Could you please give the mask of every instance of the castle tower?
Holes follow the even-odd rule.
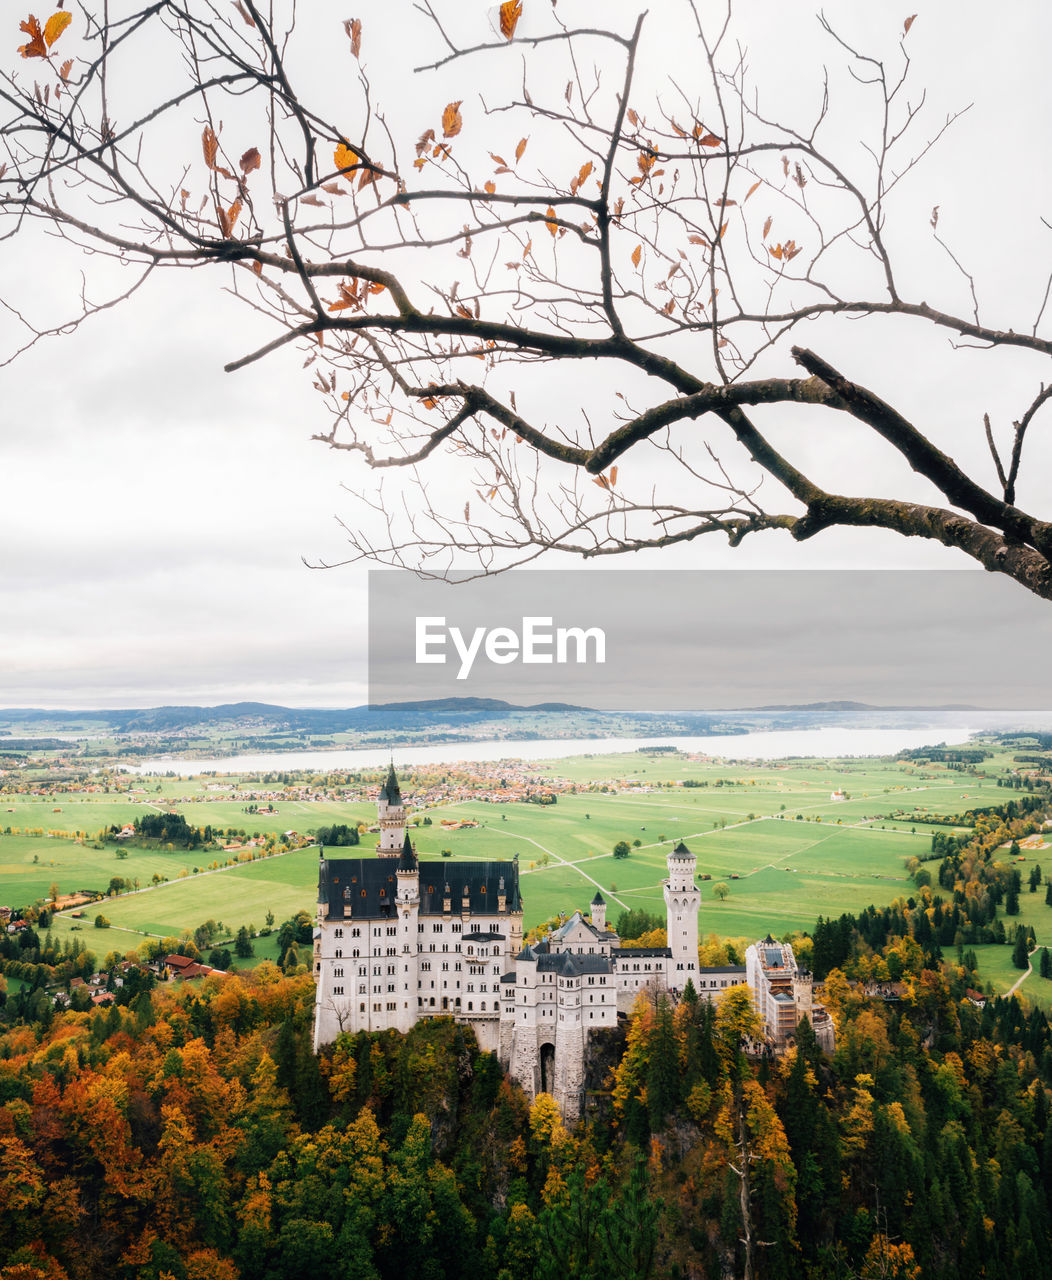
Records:
[[[813,978],[810,972],[804,969],[797,969],[793,977],[793,993],[796,1010],[796,1017],[797,1023],[805,1014],[809,1020],[813,1022]]]
[[[669,877],[663,886],[666,909],[667,940],[671,953],[668,982],[671,989],[683,991],[689,977],[696,980],[698,969],[698,948],[700,893],[695,883],[696,857],[681,841],[667,857]]]
[[[598,930],[603,931],[606,929],[606,905],[601,893],[598,888],[591,902],[591,918],[593,926]]]
[[[398,933],[397,937],[399,985],[402,989],[397,992],[397,1017],[394,1024],[403,1034],[411,1029],[418,1017],[419,953],[418,923],[420,902],[419,879],[419,867],[414,849],[406,832],[396,867]]]
[[[376,848],[377,857],[398,857],[401,851],[405,834],[406,814],[399,786],[392,762],[387,778],[381,788],[378,799],[378,817],[380,828],[380,838]]]
[[[325,869],[324,846],[319,842],[318,846],[319,858],[319,866],[318,889],[315,927],[313,932],[312,964],[314,977],[317,983],[321,970],[321,948],[322,926],[326,908],[325,881]]]

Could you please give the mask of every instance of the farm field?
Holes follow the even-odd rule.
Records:
[[[973,947],[979,966],[978,973],[983,982],[989,982],[997,995],[1008,991],[1023,973],[1011,964],[1011,946],[985,945]],[[1036,970],[1038,957],[1034,956],[1034,968],[1017,990],[1017,994],[1033,1002],[1048,1012],[1052,1012],[1052,980],[1041,978]],[[1045,941],[1052,947],[1052,927],[1046,931]],[[1040,931],[1037,942],[1042,943]],[[1046,909],[1052,917],[1052,908]]]
[[[952,829],[916,821],[926,813],[950,813],[1011,798],[994,780],[1010,763],[1011,753],[1001,752],[984,764],[988,778],[894,760],[802,761],[755,764],[689,759],[673,753],[586,755],[539,764],[536,771],[576,782],[577,793],[560,793],[557,804],[462,802],[412,810],[412,786],[405,785],[413,824],[411,834],[422,859],[519,857],[527,928],[575,907],[586,911],[597,886],[607,899],[612,923],[623,908],[641,907],[661,916],[666,854],[682,838],[697,855],[702,893],[701,933],[737,937],[812,928],[817,916],[856,912],[913,891],[903,869],[906,858],[926,855],[934,831]],[[126,848],[127,858],[91,847],[90,837],[101,828],[165,808],[167,798],[193,825],[265,834],[293,829],[306,834],[332,822],[375,822],[373,804],[278,800],[275,815],[245,813],[245,803],[207,789],[225,778],[148,778],[134,794],[79,794],[53,798],[0,797],[0,827],[88,832],[87,844],[44,836],[0,835],[0,902],[21,903],[44,897],[55,882],[63,893],[80,887],[104,889],[114,874],[146,884],[158,873],[171,883],[107,901],[102,908],[113,928],[95,932],[88,920],[55,919],[58,931],[80,926],[80,935],[95,952],[132,948],[143,934],[169,936],[218,918],[231,936],[242,925],[261,927],[269,909],[279,922],[301,909],[314,910],[318,855],[313,847],[204,875],[178,877],[215,854]],[[1024,883],[1019,921],[1034,925],[1039,942],[1052,942],[1052,909],[1044,905],[1044,888],[1030,896]],[[1010,968],[1010,948],[987,947],[981,951],[981,975],[1005,990],[1019,974]],[[624,860],[611,857],[613,845],[622,839],[634,847]],[[445,829],[443,821],[475,820],[476,828]],[[257,961],[268,955],[271,939],[256,939]],[[1037,999],[1042,980],[1034,977],[1023,988]],[[373,836],[347,855],[372,853]],[[718,882],[730,889],[725,902],[711,893]]]

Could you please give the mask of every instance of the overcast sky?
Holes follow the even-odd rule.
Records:
[[[366,700],[366,570],[362,565],[315,571],[303,563],[339,561],[347,552],[337,516],[352,522],[361,514],[340,484],[361,484],[361,469],[349,458],[308,440],[326,425],[299,356],[291,354],[227,376],[220,366],[271,335],[261,321],[222,293],[219,273],[153,279],[136,297],[73,334],[49,340],[0,370],[0,706],[92,707],[261,700],[297,705],[349,705]],[[914,217],[894,233],[938,306],[967,311],[967,289],[936,253],[923,225],[932,205],[940,205],[940,226],[973,265],[990,322],[1029,330],[1052,262],[1052,234],[1038,219],[1052,216],[1047,158],[1052,148],[1052,92],[1044,63],[1052,43],[1050,8],[1036,0],[993,9],[974,0],[912,0],[918,11],[909,46],[933,128],[951,109],[976,104],[909,181]],[[1037,359],[954,351],[945,339],[914,356],[887,345],[878,326],[857,324],[822,331],[824,354],[897,403],[993,485],[981,433],[984,410],[1006,430],[1037,389],[1043,371]],[[610,568],[966,567],[971,563],[944,550],[878,534],[834,531],[799,547],[781,533],[752,540],[735,553],[713,543]],[[810,5],[779,0],[750,0],[741,6],[757,79],[789,115],[817,93],[817,29]],[[819,429],[787,418],[786,435],[774,438],[831,482],[857,493],[868,475],[894,492],[900,472],[881,450],[841,422]],[[65,261],[55,272],[43,240],[0,241],[0,292],[30,299],[39,317],[67,313],[80,282]],[[400,75],[427,42],[409,0],[373,5],[359,5],[366,32],[364,55],[377,74],[390,59]],[[861,41],[897,35],[907,11],[833,3],[827,11]],[[1036,479],[1021,486],[1020,503],[1048,514],[1048,420],[1035,425],[1027,460]],[[673,6],[661,4],[648,17],[651,49],[676,46]],[[300,18],[339,35],[343,10],[319,0]],[[0,312],[0,359],[22,341],[16,320]],[[434,92],[405,71],[401,107],[410,126],[414,94]],[[628,31],[634,9],[604,4],[604,20]],[[479,39],[486,38],[488,5],[478,5]],[[983,578],[977,578],[975,609],[983,611]],[[558,13],[572,22],[571,0],[561,0]],[[438,5],[463,17],[471,5]]]

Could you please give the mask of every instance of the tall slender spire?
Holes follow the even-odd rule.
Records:
[[[413,871],[417,870],[417,860],[408,831],[406,833],[401,852],[397,866],[397,871]]]
[[[379,798],[386,801],[390,806],[401,805],[402,801],[399,785],[392,761],[389,766],[387,778],[381,787]]]

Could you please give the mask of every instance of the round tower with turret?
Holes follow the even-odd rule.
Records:
[[[597,930],[604,931],[606,928],[606,903],[601,893],[598,888],[591,902],[591,920],[593,925]]]
[[[380,829],[380,838],[376,848],[377,856],[398,858],[401,853],[405,835],[406,813],[395,771],[392,762],[387,778],[381,788],[378,799],[378,818]]]
[[[681,840],[667,857],[669,877],[663,886],[666,910],[667,941],[671,954],[668,983],[672,989],[683,991],[689,978],[697,980],[700,897],[700,892],[695,883],[696,857]]]
[[[418,1019],[419,949],[418,927],[420,900],[418,859],[407,832],[396,865],[397,897],[397,935],[398,965],[401,990],[397,992],[397,1030],[407,1033]]]

